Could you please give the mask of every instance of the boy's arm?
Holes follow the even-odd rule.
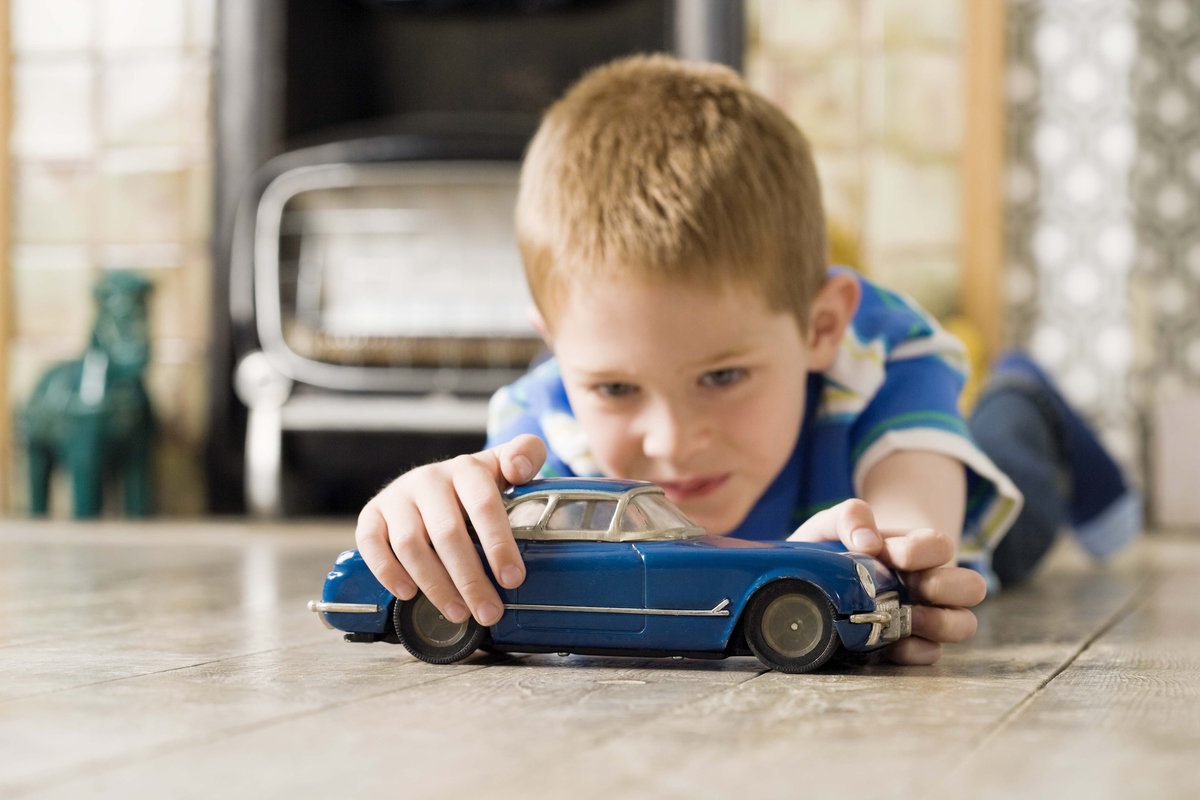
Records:
[[[889,557],[883,559],[908,572],[907,586],[918,605],[914,606],[913,623],[914,637],[898,643],[890,654],[893,659],[908,663],[931,663],[941,656],[940,642],[960,642],[976,633],[976,616],[966,608],[979,603],[986,594],[986,581],[973,570],[957,567],[955,555],[961,535],[966,502],[966,473],[963,463],[942,453],[914,450],[896,452],[882,459],[865,477],[863,495],[885,540],[884,548]]]
[[[866,476],[862,500],[849,500],[811,517],[791,538],[801,539],[839,539],[851,550],[872,555],[906,574],[906,584],[916,604],[913,613],[913,636],[894,645],[888,655],[900,663],[931,664],[941,656],[941,643],[962,641],[975,633],[976,619],[968,609],[984,599],[987,584],[978,573],[955,565],[955,555],[965,507],[966,479],[963,463],[949,456],[931,451],[898,451],[882,459]]]
[[[863,487],[863,498],[871,506],[877,525],[883,530],[908,530],[931,528],[945,534],[957,546],[961,536],[966,503],[966,473],[963,463],[948,455],[931,451],[901,450],[886,456],[866,474]]]

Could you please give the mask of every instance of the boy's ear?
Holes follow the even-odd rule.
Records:
[[[833,364],[843,337],[858,307],[861,296],[860,283],[851,275],[839,272],[829,276],[818,293],[810,309],[807,341],[810,371],[824,371]]]
[[[526,308],[526,314],[529,321],[536,330],[548,348],[552,348],[552,344],[550,332],[544,317],[535,303],[530,303]]]

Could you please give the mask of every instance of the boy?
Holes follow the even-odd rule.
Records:
[[[536,323],[554,356],[492,399],[488,450],[412,470],[388,486],[362,510],[356,532],[359,549],[379,580],[401,599],[423,591],[449,620],[495,624],[502,607],[467,534],[466,518],[473,524],[495,577],[507,589],[522,583],[523,568],[504,513],[499,490],[541,474],[604,475],[655,481],[696,522],[719,536],[837,540],[905,571],[914,598],[913,637],[894,644],[889,655],[901,663],[933,663],[942,643],[964,640],[976,630],[972,607],[987,591],[980,573],[954,565],[965,524],[974,553],[991,549],[1020,507],[1020,492],[973,444],[955,408],[962,381],[960,346],[914,306],[848,272],[829,268],[819,187],[807,142],[781,110],[748,88],[732,70],[652,56],[625,59],[590,72],[548,111],[524,162],[517,208],[518,239],[536,309]]]

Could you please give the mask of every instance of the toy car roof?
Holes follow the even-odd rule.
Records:
[[[504,493],[507,499],[516,499],[538,492],[551,491],[601,493],[620,495],[636,490],[662,490],[651,482],[619,479],[577,478],[546,478],[532,480],[524,484],[510,488]]]

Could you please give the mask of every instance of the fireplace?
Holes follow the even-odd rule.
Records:
[[[208,475],[214,511],[248,509],[259,514],[351,512],[386,481],[411,465],[480,447],[488,395],[522,372],[541,347],[524,314],[527,302],[510,219],[520,158],[540,112],[588,67],[631,52],[666,51],[738,65],[741,51],[741,4],[714,0],[524,0],[481,2],[444,0],[228,0],[221,7],[214,293],[229,304],[215,303]]]

